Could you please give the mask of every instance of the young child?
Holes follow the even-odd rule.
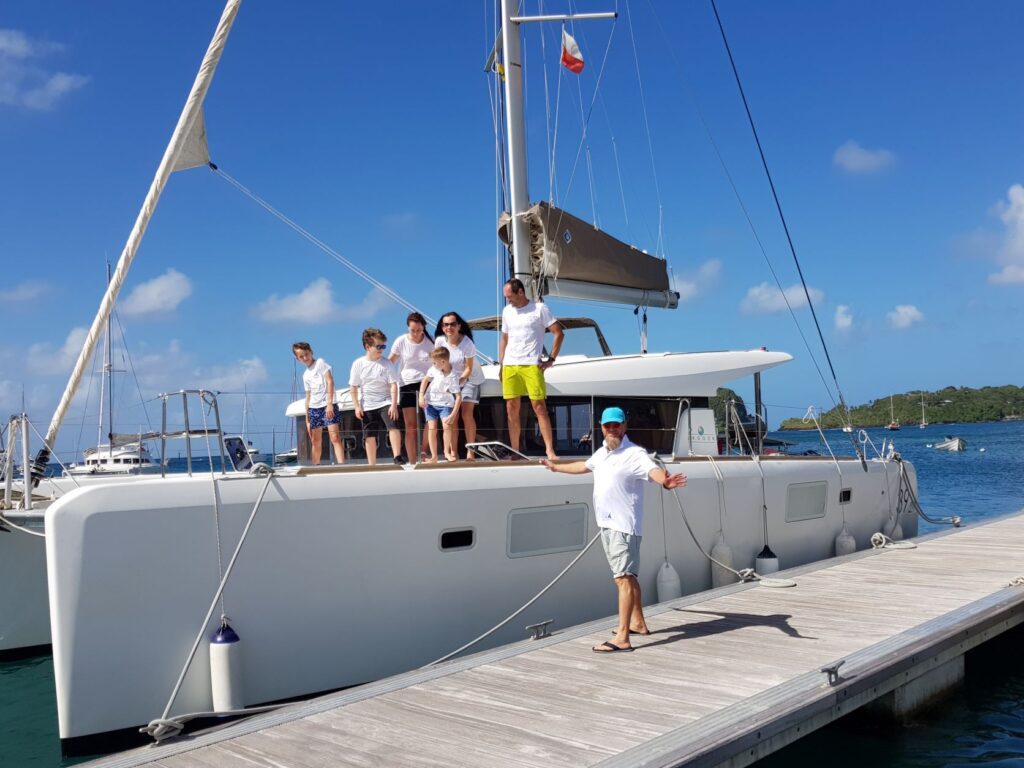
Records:
[[[444,451],[446,459],[451,462],[457,461],[457,447],[454,443],[454,428],[462,402],[462,396],[458,378],[453,369],[450,360],[450,351],[442,346],[434,349],[430,354],[433,366],[426,375],[420,386],[419,403],[425,414],[432,463],[438,463],[438,438],[437,434],[438,420],[442,420],[444,439]]]
[[[344,448],[340,433],[341,414],[339,409],[334,405],[335,387],[331,366],[321,358],[314,358],[310,344],[306,342],[296,342],[292,346],[294,357],[307,367],[303,374],[307,431],[311,447],[311,460],[313,465],[318,465],[321,459],[322,433],[323,428],[327,427],[337,463],[344,464]]]
[[[369,465],[376,465],[378,436],[386,431],[389,437],[395,464],[405,464],[401,454],[401,436],[396,424],[398,416],[398,387],[399,377],[393,365],[384,355],[387,348],[386,337],[380,329],[368,328],[362,333],[362,341],[366,354],[354,361],[351,368],[349,384],[357,418],[362,422],[363,437]]]

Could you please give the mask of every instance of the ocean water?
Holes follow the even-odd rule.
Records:
[[[968,660],[967,683],[936,712],[905,730],[882,732],[864,727],[854,719],[845,719],[758,763],[764,768],[816,766],[827,760],[830,768],[923,768],[984,765],[993,768],[1024,767],[1024,656],[1014,652],[1024,633],[1017,633],[1003,641],[1004,652],[984,654],[987,659]],[[1024,422],[908,427],[898,432],[869,429],[869,437],[879,449],[883,440],[893,439],[897,450],[917,468],[920,502],[932,517],[959,515],[966,525],[1024,508]],[[57,734],[52,662],[48,656],[0,663],[0,766],[54,768],[82,761],[62,761]],[[813,450],[828,454],[817,432],[789,432],[773,435],[795,443],[791,451]],[[968,442],[964,453],[947,453],[927,447],[948,435],[957,435]],[[850,436],[834,430],[825,433],[835,453],[851,454]],[[922,534],[938,528],[923,522]]]

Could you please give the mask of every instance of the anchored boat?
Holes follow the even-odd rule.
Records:
[[[595,539],[591,477],[555,474],[529,461],[482,461],[438,465],[262,468],[256,473],[193,475],[77,488],[51,504],[46,515],[46,556],[60,737],[67,753],[94,749],[98,739],[159,719],[156,732],[172,731],[178,713],[212,713],[215,701],[208,653],[194,651],[218,626],[213,614],[230,615],[238,684],[231,698],[249,706],[350,686],[436,661],[516,611],[578,557],[576,565],[512,624],[497,629],[476,649],[520,639],[523,625],[551,620],[563,627],[609,614],[613,594],[604,557],[586,550]],[[834,555],[837,542],[864,548],[879,530],[895,538],[917,532],[914,467],[888,458],[761,455],[756,440],[743,455],[720,455],[711,400],[721,385],[752,375],[760,418],[760,376],[792,357],[768,350],[615,355],[603,344],[598,355],[564,353],[546,373],[556,449],[565,458],[591,456],[602,408],[615,404],[626,409],[630,437],[690,481],[677,500],[656,486],[645,485],[641,580],[647,602],[655,599],[665,569],[678,573],[680,592],[710,588],[714,574],[701,552],[713,549],[744,569],[769,552],[785,568]],[[501,39],[489,64],[505,94],[512,209],[501,227],[512,252],[512,273],[524,280],[532,294],[675,307],[665,261],[638,251],[548,205],[530,206],[526,191],[519,19],[505,1]],[[199,120],[199,106],[238,7],[230,0],[159,172],[174,166]],[[496,365],[483,365],[478,440],[508,442],[508,431]],[[524,453],[541,455],[533,421],[526,421]],[[345,431],[354,427],[345,389],[337,397]],[[572,333],[600,333],[593,323],[579,323]],[[296,422],[301,459],[305,430]],[[299,420],[299,400],[287,412]]]

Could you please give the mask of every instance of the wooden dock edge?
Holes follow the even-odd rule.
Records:
[[[1007,587],[992,595],[847,656],[837,685],[829,686],[823,673],[807,673],[596,764],[602,768],[647,768],[669,766],[743,768],[843,716],[921,677],[1006,631],[1024,622],[1024,587]],[[737,732],[736,722],[746,722],[746,726]]]

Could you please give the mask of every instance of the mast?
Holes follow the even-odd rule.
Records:
[[[528,298],[536,298],[537,292],[532,279],[529,224],[523,216],[529,207],[529,201],[525,136],[525,117],[522,93],[521,33],[519,21],[513,21],[513,10],[518,4],[518,0],[501,0],[502,20],[502,40],[504,72],[507,136],[507,149],[509,173],[511,227],[511,241],[513,261],[512,275],[524,283]]]
[[[111,334],[112,330],[111,315],[108,315],[105,329],[104,350],[104,360],[101,373],[101,388],[99,402],[98,432],[97,437],[97,448],[103,444],[104,408],[104,398],[106,392],[108,427],[107,431],[108,451],[108,459],[112,453],[113,415],[112,341]],[[111,270],[109,260],[106,265],[107,286],[111,280]]]
[[[48,428],[44,443],[36,458],[32,476],[37,480],[48,462],[60,428],[98,341],[99,334],[108,321],[115,302],[170,174],[177,169],[177,162],[197,120],[201,120],[201,107],[224,49],[230,30],[242,0],[228,0],[161,161],[89,331],[67,385]]]

